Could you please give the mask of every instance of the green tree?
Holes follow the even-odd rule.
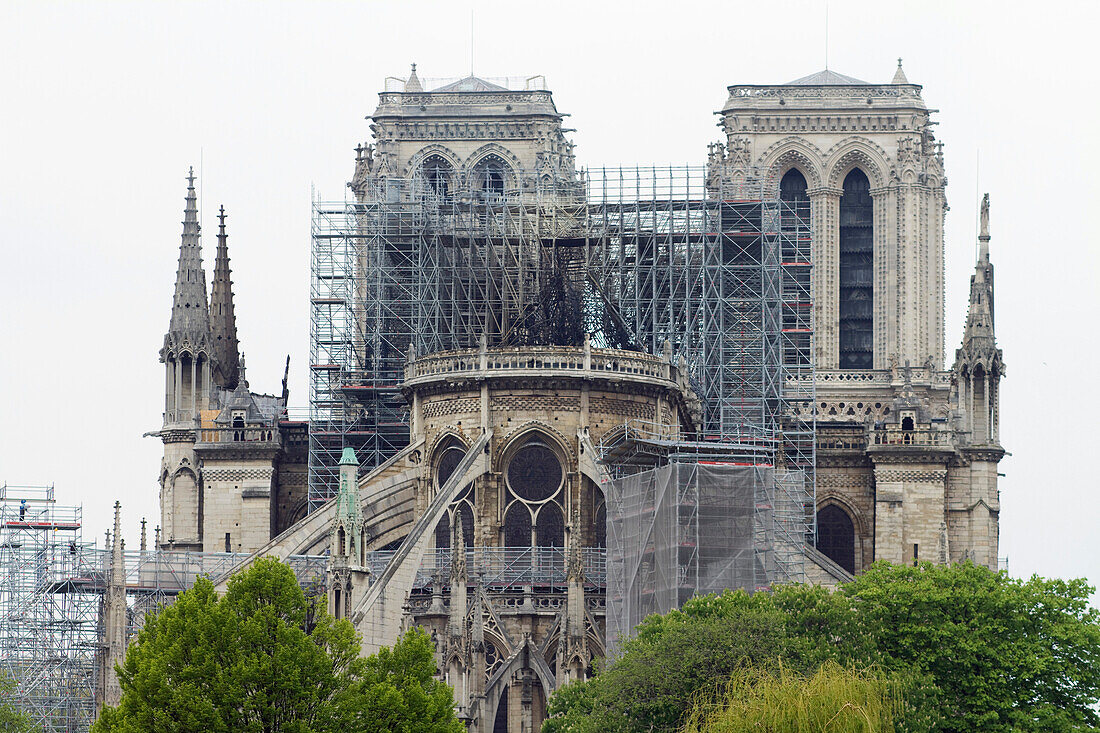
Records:
[[[648,617],[638,628],[636,636],[625,643],[620,657],[590,681],[565,686],[551,699],[543,733],[614,731],[678,731],[698,694],[713,692],[717,684],[744,668],[776,669],[781,661],[796,673],[813,672],[823,661],[867,655],[867,648],[848,603],[824,589],[807,586],[793,586],[775,594],[734,592],[691,599],[678,611]]]
[[[39,726],[34,725],[29,715],[12,702],[13,695],[17,683],[0,671],[0,731],[7,733],[34,733],[40,730]]]
[[[811,675],[801,675],[784,668],[772,673],[749,667],[737,671],[721,688],[721,693],[716,703],[705,700],[695,705],[682,733],[749,733],[757,731],[772,731],[778,733],[895,733],[904,706],[902,687],[888,676],[876,672],[843,667],[833,662],[827,662]]]
[[[433,642],[424,630],[414,626],[392,649],[382,648],[379,653],[368,658],[349,694],[352,704],[345,706],[340,727],[341,731],[360,731],[364,733],[464,733],[465,727],[455,716],[452,688],[433,677],[436,671]]]
[[[1100,695],[1100,613],[1088,604],[1093,589],[1083,580],[1048,580],[1036,577],[1024,582],[970,563],[947,566],[923,564],[917,567],[878,563],[840,591],[849,599],[868,636],[889,667],[923,672],[942,696],[944,718],[940,731],[1072,731],[1095,728],[1100,722],[1095,708]]]
[[[333,620],[318,600],[307,600],[290,568],[274,559],[261,559],[230,581],[225,595],[219,599],[210,581],[202,579],[170,605],[147,619],[118,673],[123,696],[117,708],[105,708],[92,730],[96,733],[231,731],[305,733],[373,728],[348,725],[366,712],[375,711],[379,696],[391,704],[402,703],[403,716],[387,730],[461,731],[452,709],[450,688],[432,678],[431,645],[422,632],[409,634],[396,642],[394,650],[364,660],[359,658],[359,641],[348,620]]]
[[[618,658],[591,680],[563,687],[550,701],[544,733],[603,731],[675,731],[685,720],[692,702],[713,701],[716,688],[747,668],[772,673],[781,665],[795,675],[811,676],[823,663],[834,662],[860,669],[879,667],[906,696],[896,724],[903,731],[1091,731],[1100,725],[1100,613],[1087,603],[1093,589],[1082,580],[1017,580],[974,564],[902,566],[879,563],[837,592],[806,586],[781,586],[768,593],[731,592],[692,599],[681,610],[645,619]]]

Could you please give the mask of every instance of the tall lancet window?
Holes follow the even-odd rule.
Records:
[[[852,170],[845,179],[840,203],[839,248],[839,368],[844,369],[872,369],[873,362],[873,212],[869,181],[865,173],[857,168]]]
[[[806,202],[809,200],[807,183],[805,178],[799,170],[792,168],[784,174],[780,182],[780,197],[782,201],[797,202]]]

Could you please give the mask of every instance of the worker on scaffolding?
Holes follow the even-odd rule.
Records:
[[[20,521],[24,521],[26,512],[26,499],[21,499],[20,503],[19,516]]]

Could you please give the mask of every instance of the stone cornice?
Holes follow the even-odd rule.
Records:
[[[214,459],[219,461],[232,460],[273,460],[282,454],[282,447],[275,443],[195,443],[195,455],[206,460]]]
[[[202,472],[203,478],[207,481],[271,481],[275,473],[274,468],[209,468],[203,467]]]
[[[183,428],[163,428],[158,434],[164,444],[177,443],[196,443],[196,430]]]
[[[957,454],[952,449],[933,446],[907,446],[903,448],[868,451],[868,455],[877,469],[882,466],[906,464],[941,464],[948,465]]]
[[[875,475],[876,483],[918,482],[935,483],[943,483],[947,478],[947,469],[917,470],[883,470],[876,468]]]
[[[817,457],[816,465],[819,467],[838,468],[850,468],[854,467],[865,468],[870,467],[872,464],[865,453],[850,453],[823,455],[819,453]]]
[[[977,446],[973,447],[965,447],[960,450],[963,456],[970,461],[998,462],[1003,458],[1006,453],[1005,449],[999,446]]]
[[[808,101],[815,103],[814,109],[821,109],[821,102],[829,103],[828,109],[842,109],[846,103],[852,109],[889,112],[911,111],[925,113],[929,112],[921,97],[922,86],[913,84],[811,85],[784,85],[732,85],[727,88],[729,96],[720,113],[770,109],[790,105],[792,113]],[[880,103],[886,102],[886,106],[874,107],[876,102]]]

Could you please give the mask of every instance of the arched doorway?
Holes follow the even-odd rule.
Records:
[[[828,504],[820,509],[817,514],[817,529],[816,548],[851,574],[855,574],[855,534],[853,520],[843,508],[835,504]]]

